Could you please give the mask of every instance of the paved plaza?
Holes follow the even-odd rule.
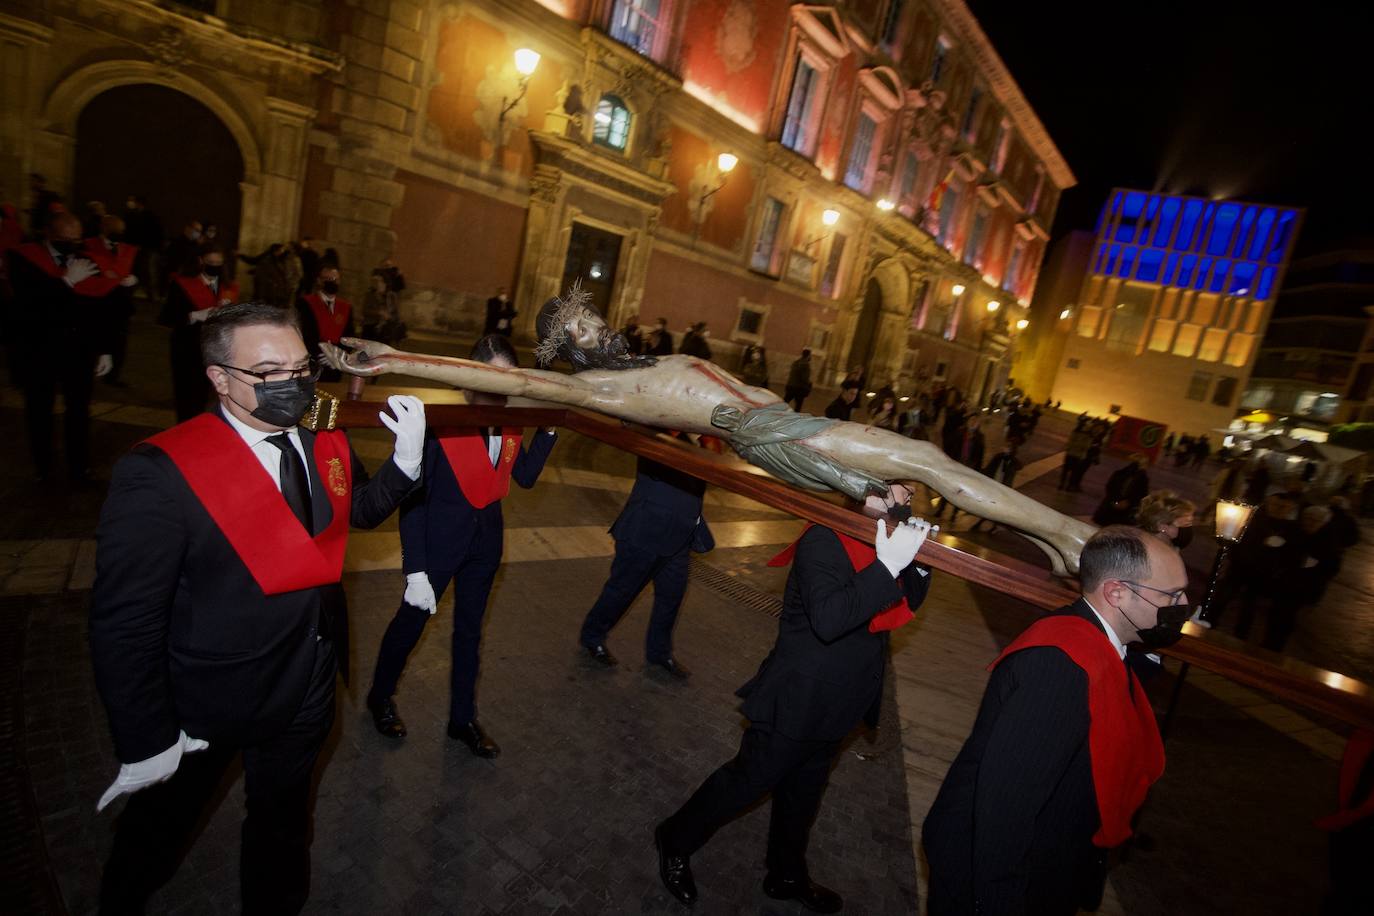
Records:
[[[800,531],[799,521],[732,494],[708,490],[706,514],[721,546],[697,561],[677,631],[676,652],[695,674],[684,684],[645,670],[641,646],[649,607],[646,594],[610,638],[621,667],[595,670],[577,652],[577,627],[608,572],[611,542],[604,530],[618,511],[633,477],[633,458],[572,434],[563,436],[540,485],[506,501],[507,557],[486,620],[479,698],[482,721],[504,749],[497,761],[479,760],[446,737],[449,607],[441,604],[407,670],[397,700],[411,733],[401,744],[377,736],[361,703],[376,646],[403,590],[395,522],[351,539],[346,578],[353,624],[353,685],[339,694],[337,723],[320,772],[315,806],[311,913],[685,913],[658,884],[651,831],[712,769],[733,755],[743,725],[732,690],[749,678],[772,643],[784,573],[765,562]],[[118,769],[90,672],[84,616],[93,575],[93,529],[102,494],[31,483],[15,390],[0,392],[4,463],[0,478],[0,646],[0,879],[10,889],[4,912],[90,913],[119,804],[97,816],[93,803]],[[1325,887],[1325,839],[1310,823],[1332,807],[1344,729],[1197,670],[1191,674],[1168,745],[1169,767],[1142,814],[1140,843],[1114,868],[1104,914],[1296,914],[1317,912]],[[991,658],[1036,615],[1025,605],[938,573],[924,611],[894,636],[883,726],[854,734],[839,759],[811,840],[812,875],[845,894],[848,914],[915,914],[924,898],[919,827],[949,763],[971,726]],[[235,913],[242,775],[232,771],[178,875],[153,902],[157,913]],[[1321,606],[1303,619],[1293,653],[1368,680],[1374,670],[1374,632],[1367,583],[1374,556],[1365,537]],[[133,336],[129,390],[98,386],[94,441],[105,472],[119,452],[170,422],[164,340],[142,321]],[[693,861],[701,895],[695,913],[800,913],[760,892],[767,805],[726,827]],[[1030,445],[1021,488],[1062,511],[1086,516],[1113,463],[1095,468],[1076,497],[1053,488],[1067,422],[1048,417]],[[1033,559],[1037,552],[1007,532],[968,536],[998,551]],[[1160,469],[1154,483],[1201,496],[1206,476]],[[354,437],[359,453],[374,467],[389,451],[389,435],[367,431]],[[1210,565],[1211,538],[1199,536],[1187,556],[1196,576]],[[1151,690],[1161,709],[1174,682],[1166,675]]]

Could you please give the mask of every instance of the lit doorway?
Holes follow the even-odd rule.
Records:
[[[572,227],[562,282],[562,291],[566,292],[575,282],[580,281],[583,290],[590,294],[593,303],[608,320],[612,319],[611,306],[622,242],[622,236],[581,223],[574,222]]]

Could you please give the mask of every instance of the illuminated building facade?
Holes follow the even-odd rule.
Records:
[[[1111,410],[1166,423],[1173,430],[1194,435],[1229,426],[1251,371],[1301,223],[1301,209],[1115,189],[1104,206],[1090,246],[1079,246],[1080,257],[1066,261],[1082,280],[1065,286],[1061,278],[1051,281],[1058,289],[1077,288],[1074,300],[1037,302],[1036,317],[1056,340],[1043,342],[1041,350],[1054,361],[1053,373],[1037,372],[1039,379],[1053,378],[1048,393],[1068,410],[1106,416]]]
[[[813,349],[821,381],[863,364],[874,381],[944,378],[978,396],[1006,377],[1010,342],[1033,293],[1059,194],[1075,179],[963,0],[861,0],[834,6],[766,0],[316,0],[212,0],[154,3],[54,0],[0,11],[0,42],[6,64],[0,132],[0,196],[22,204],[27,172],[40,171],[69,199],[118,201],[137,190],[174,225],[183,214],[216,219],[246,253],[305,233],[338,250],[353,289],[382,258],[393,255],[409,277],[402,315],[413,328],[471,330],[498,285],[513,289],[519,331],[529,335],[538,305],[579,278],[612,320],[666,317],[674,330],[707,320],[718,362],[731,368],[746,344],[766,344],[775,383],[804,346]],[[159,128],[137,120],[164,109],[184,142],[201,138],[229,164],[199,176],[179,154],[183,142],[149,142]],[[103,173],[91,152],[117,149],[125,164]]]
[[[1278,424],[1323,431],[1335,424],[1374,421],[1374,249],[1338,249],[1293,260],[1241,402],[1241,408],[1270,414]]]

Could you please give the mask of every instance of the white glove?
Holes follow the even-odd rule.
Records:
[[[132,287],[138,285],[138,276],[130,275],[122,279],[118,284],[122,287]]]
[[[69,286],[74,286],[87,279],[98,274],[99,270],[96,264],[87,259],[72,257],[67,262],[63,278]]]
[[[422,401],[415,396],[393,395],[386,400],[396,419],[383,412],[379,412],[379,420],[396,435],[394,457],[397,465],[413,479],[417,478],[422,459],[425,428],[424,406]]]
[[[437,598],[426,572],[407,573],[406,580],[407,584],[404,592],[403,601],[411,606],[427,610],[431,616],[437,612]]]
[[[183,754],[204,750],[209,743],[201,739],[189,738],[184,731],[180,731],[178,739],[172,746],[151,758],[130,764],[122,764],[117,778],[101,797],[97,804],[97,812],[101,811],[118,796],[134,792],[168,779],[176,772]]]
[[[188,313],[188,323],[191,324],[202,322],[208,318],[213,309],[202,309],[198,310],[194,310]]]
[[[895,579],[912,562],[931,530],[930,524],[923,519],[911,518],[905,522],[897,524],[889,537],[885,520],[880,518],[877,523],[877,535],[875,543],[877,557]]]
[[[113,370],[113,360],[111,354],[101,354],[97,359],[94,371],[94,375],[98,378],[103,377]]]

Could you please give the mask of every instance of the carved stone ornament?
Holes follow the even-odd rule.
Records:
[[[162,67],[173,68],[180,66],[188,56],[189,48],[185,33],[172,25],[164,25],[158,31],[157,37],[146,44],[150,54],[155,62]]]
[[[753,0],[731,0],[718,24],[716,32],[716,50],[728,73],[737,73],[752,64],[756,56],[757,19]]]

